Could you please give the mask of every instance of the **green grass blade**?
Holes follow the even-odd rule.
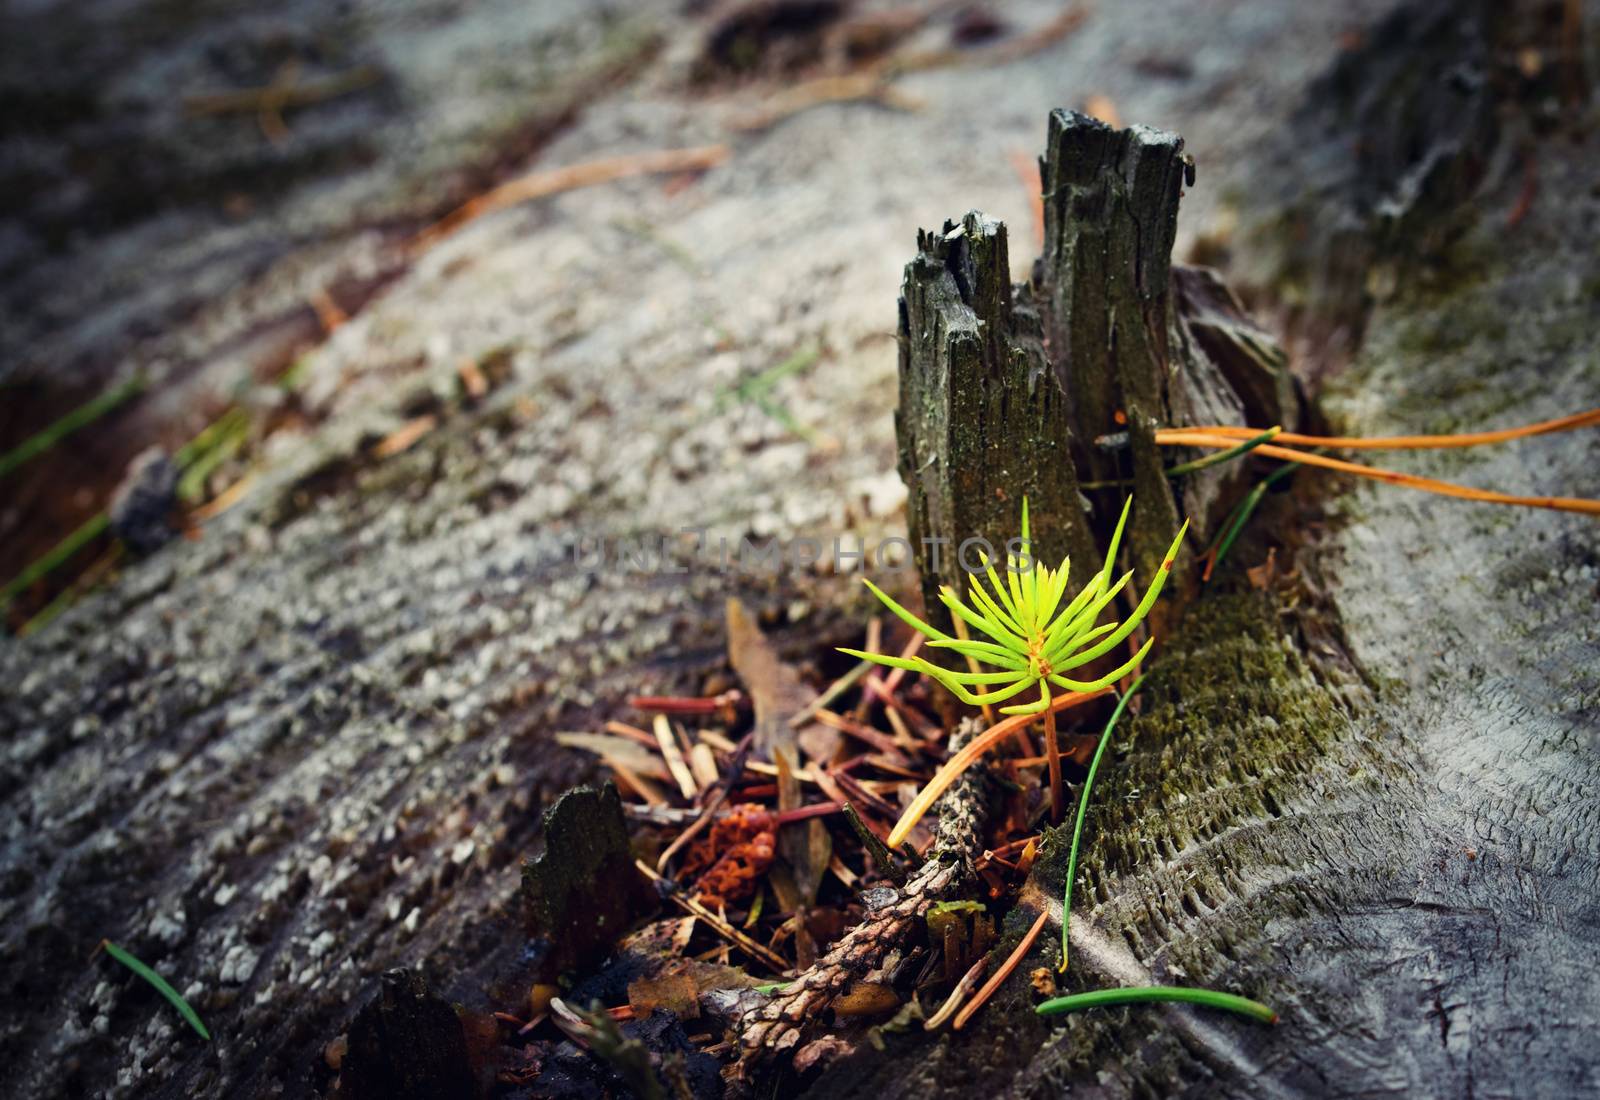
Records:
[[[1212,571],[1221,562],[1271,486],[1301,466],[1302,462],[1292,462],[1284,465],[1256,484],[1229,520],[1209,555]]]
[[[796,351],[784,360],[759,372],[753,376],[721,390],[716,396],[713,410],[719,413],[725,409],[730,398],[754,403],[770,394],[784,378],[806,371],[821,358],[821,348],[816,346],[809,346]]]
[[[104,940],[102,945],[111,957],[125,966],[156,989],[170,1003],[174,1006],[189,1025],[206,1041],[211,1041],[211,1036],[196,1012],[180,994],[164,979],[152,969],[133,955],[109,940]]]
[[[145,382],[142,376],[135,376],[62,416],[0,457],[0,479],[33,458],[54,446],[68,435],[100,418],[144,389]]]
[[[1059,972],[1067,971],[1069,949],[1068,936],[1072,895],[1081,838],[1092,788],[1100,763],[1114,727],[1129,701],[1140,689],[1146,677],[1140,675],[1120,698],[1102,733],[1081,790],[1078,810],[1069,852],[1069,860],[1063,898],[1062,935],[1061,941],[1062,955]]]
[[[1211,453],[1193,461],[1179,464],[1169,468],[1165,471],[1167,477],[1176,477],[1199,471],[1241,456],[1275,438],[1282,430],[1282,426],[1274,426],[1266,431],[1232,448]]]
[[[1180,1002],[1226,1010],[1269,1024],[1277,1023],[1277,1014],[1269,1007],[1259,1002],[1237,995],[1196,988],[1155,986],[1099,990],[1050,999],[1038,1005],[1035,1012],[1040,1015],[1057,1015],[1095,1007],[1156,1002]]]
[[[87,521],[50,550],[30,564],[19,574],[0,588],[0,609],[4,609],[20,593],[67,561],[88,543],[108,529],[109,521],[107,513],[101,512]]]

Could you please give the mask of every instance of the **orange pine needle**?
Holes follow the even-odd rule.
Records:
[[[383,459],[392,457],[407,450],[435,428],[439,420],[434,414],[425,414],[407,422],[373,446],[371,453],[374,458]]]
[[[1316,436],[1292,433],[1279,433],[1272,442],[1279,444],[1347,449],[1436,449],[1469,447],[1573,430],[1600,424],[1600,408],[1573,415],[1510,429],[1440,435],[1416,435],[1381,437]],[[1183,441],[1179,438],[1197,434],[1226,437],[1232,440],[1248,440],[1260,434],[1256,428],[1220,425],[1172,428],[1156,431],[1157,444],[1176,445]]]
[[[918,822],[951,784],[957,778],[980,757],[1016,730],[1039,718],[1040,714],[1021,714],[1006,718],[975,738],[946,762],[906,809],[890,834],[887,843],[891,849],[898,849]],[[1111,689],[1107,687],[1091,693],[1067,693],[1052,699],[1049,711],[1053,713],[1081,705],[1108,693]]]
[[[1567,497],[1519,496],[1470,487],[1391,470],[1354,463],[1306,451],[1265,444],[1255,448],[1252,453],[1312,465],[1441,495],[1481,502],[1540,508],[1600,516],[1600,500]],[[1157,442],[1170,445],[1205,446],[1224,448],[1235,446],[1237,441],[1229,437],[1186,430],[1179,433],[1157,432]]]
[[[1016,968],[1032,948],[1042,931],[1048,918],[1048,909],[1041,911],[1034,923],[1007,959],[956,1017],[953,1026],[953,1030],[961,1030],[970,1019],[987,1001]]]

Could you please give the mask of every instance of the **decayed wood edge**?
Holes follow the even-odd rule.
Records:
[[[908,526],[921,575],[924,604],[936,623],[948,621],[936,595],[943,584],[963,591],[967,575],[957,554],[962,539],[977,536],[998,547],[1017,532],[1018,495],[1030,497],[1035,550],[1048,562],[1070,553],[1081,578],[1101,565],[1100,551],[1128,493],[1136,497],[1126,543],[1127,563],[1151,577],[1184,517],[1193,521],[1196,542],[1205,539],[1242,489],[1243,464],[1224,465],[1172,483],[1164,471],[1179,458],[1154,442],[1157,428],[1175,424],[1298,424],[1300,407],[1282,350],[1246,313],[1215,272],[1171,264],[1179,199],[1194,170],[1180,137],[1143,127],[1118,130],[1074,111],[1050,115],[1047,152],[1042,161],[1046,246],[1028,285],[1011,286],[1005,226],[975,211],[937,233],[919,233],[917,257],[905,269],[900,317],[899,469],[908,487]],[[1121,449],[1105,449],[1095,441],[1116,434],[1128,440]],[[1192,579],[1181,570],[1174,594],[1191,596]],[[1115,483],[1084,493],[1080,480]]]
[[[1166,372],[1173,348],[1174,315],[1169,275],[1178,204],[1187,163],[1181,137],[1137,125],[1121,131],[1079,113],[1058,110],[1050,113],[1046,153],[1041,162],[1046,242],[1039,275],[1053,369],[1066,396],[1079,471],[1091,480],[1112,480],[1131,472],[1135,505],[1127,533],[1130,557],[1143,576],[1151,575],[1181,521],[1171,486],[1162,472],[1168,461],[1153,442],[1156,429],[1171,423]],[[1095,446],[1095,439],[1125,430],[1131,447],[1126,461]],[[1109,489],[1095,499],[1102,526],[1126,493]]]
[[[1084,576],[1101,563],[1083,509],[1071,455],[1070,427],[1061,390],[1051,382],[1040,320],[1027,292],[1013,296],[1005,225],[975,211],[935,232],[919,232],[918,253],[906,269],[900,306],[900,399],[896,414],[900,475],[908,487],[907,528],[920,572],[925,608],[936,624],[949,622],[936,594],[942,584],[964,593],[967,575],[960,560],[960,540],[981,537],[1003,557],[1006,540],[1017,536],[1022,495],[1029,497],[1035,553],[1053,564],[1068,554]],[[977,566],[976,552],[968,552],[966,566]]]
[[[872,971],[912,932],[934,903],[953,897],[974,878],[973,862],[981,852],[991,793],[988,764],[980,761],[964,773],[939,801],[936,840],[926,860],[911,875],[892,902],[872,910],[819,961],[772,997],[749,994],[758,1000],[739,1015],[736,1026],[740,1046],[739,1075],[745,1082],[793,1055],[799,1044],[823,1024],[831,1004],[854,980]],[[958,749],[982,730],[980,721],[967,718],[951,737],[951,749]]]

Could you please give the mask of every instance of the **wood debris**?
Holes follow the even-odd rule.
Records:
[[[1033,866],[1041,838],[1034,828],[1046,800],[1040,759],[1006,757],[998,750],[1040,716],[963,720],[947,738],[922,676],[896,671],[883,677],[855,666],[830,683],[809,686],[736,601],[728,607],[729,656],[743,691],[718,682],[703,695],[631,695],[627,704],[650,715],[643,728],[612,718],[597,732],[562,732],[558,743],[594,754],[616,777],[629,803],[625,815],[656,861],[636,863],[663,900],[691,919],[675,924],[673,942],[629,939],[617,950],[647,967],[629,978],[627,1013],[642,1019],[662,1008],[710,1027],[703,1049],[735,1057],[730,1071],[750,1082],[785,1065],[819,1065],[852,1049],[874,1022],[894,1012],[932,1028],[964,1025],[1020,963],[1030,939],[1003,965],[989,955],[997,925]],[[935,816],[884,843],[917,790],[936,794]],[[917,640],[889,639],[879,626],[868,641],[878,651],[914,653]],[[755,988],[735,979],[740,965],[785,979]],[[721,968],[691,997],[685,966]],[[1054,711],[1065,722],[1088,697],[1062,697]],[[1094,739],[1065,729],[1066,745]],[[807,730],[828,734],[822,750]],[[998,776],[1010,785],[1000,803]]]

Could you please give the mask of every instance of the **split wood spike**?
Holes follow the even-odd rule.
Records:
[[[936,595],[941,584],[967,591],[957,549],[967,538],[985,538],[1003,561],[1006,539],[1017,536],[1021,494],[1029,497],[1034,553],[1052,566],[1068,553],[1079,584],[1097,569],[1126,495],[1136,499],[1124,546],[1139,589],[1149,582],[1185,515],[1193,521],[1191,544],[1203,545],[1242,489],[1244,463],[1226,464],[1173,481],[1165,468],[1190,456],[1154,444],[1160,427],[1207,423],[1295,426],[1299,406],[1284,356],[1270,336],[1253,323],[1214,271],[1171,264],[1181,190],[1194,179],[1194,165],[1178,136],[1139,126],[1118,130],[1079,112],[1052,112],[1042,172],[1046,246],[1027,284],[1011,285],[1006,227],[976,211],[918,238],[918,253],[905,270],[900,307],[899,471],[908,488],[908,525],[930,621],[948,627],[949,617]],[[1163,605],[1178,606],[1195,582],[1181,561]],[[1110,435],[1126,439],[1110,450],[1095,442]],[[1125,483],[1084,491],[1083,483]]]

